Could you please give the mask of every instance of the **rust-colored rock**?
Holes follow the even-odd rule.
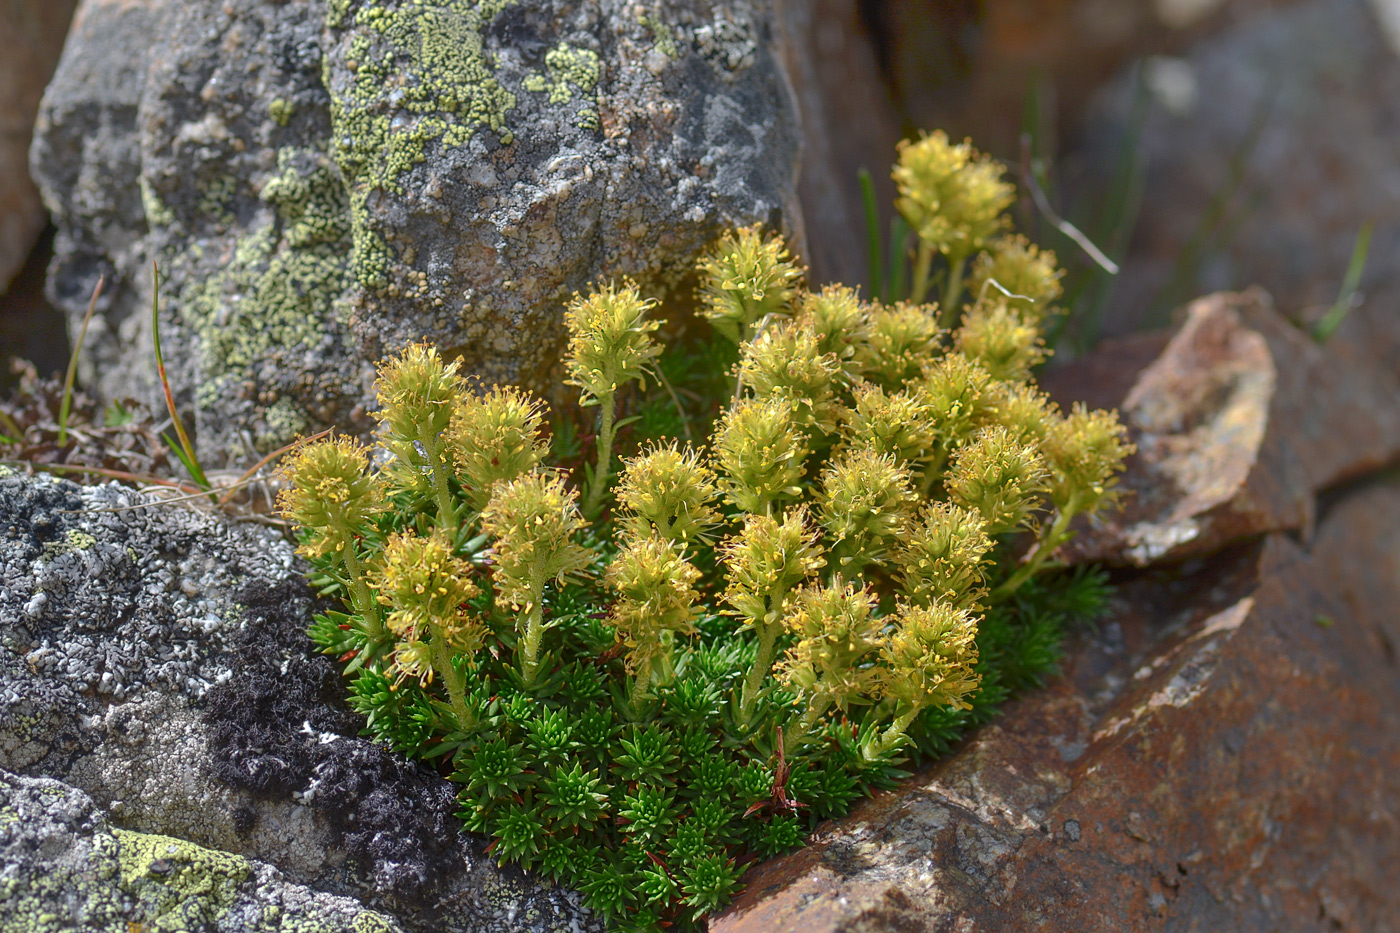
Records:
[[[1069,549],[1075,559],[1141,566],[1208,553],[1232,541],[1273,531],[1311,528],[1315,492],[1366,474],[1400,458],[1400,385],[1393,374],[1366,364],[1347,342],[1320,345],[1276,314],[1266,293],[1253,291],[1212,295],[1188,306],[1185,322],[1154,361],[1141,371],[1120,407],[1139,449],[1122,481],[1128,494],[1122,510],[1095,528],[1084,527]]]
[[[820,828],[811,847],[751,871],[742,898],[710,927],[713,933],[812,933],[959,930],[1137,930],[1390,929],[1400,915],[1400,811],[1400,688],[1394,647],[1400,637],[1400,487],[1391,484],[1356,491],[1326,514],[1307,550],[1280,534],[1223,554],[1203,568],[1156,571],[1122,587],[1117,614],[1071,648],[1063,678],[1009,706],[999,723],[976,734],[957,753],[897,791],[865,803],[843,821]]]

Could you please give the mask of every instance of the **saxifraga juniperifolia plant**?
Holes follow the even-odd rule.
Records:
[[[917,281],[927,290],[933,255],[948,261],[943,304],[866,302],[842,285],[810,291],[782,240],[753,227],[727,234],[700,263],[700,307],[734,360],[727,376],[704,368],[722,355],[702,346],[661,347],[653,303],[628,282],[606,285],[568,304],[567,380],[592,418],[570,436],[594,438],[593,462],[551,467],[545,403],[514,387],[473,385],[428,345],[412,345],[380,366],[378,454],[343,436],[302,447],[290,465],[281,510],[301,527],[301,551],[343,610],[318,616],[311,637],[344,662],[369,733],[399,750],[433,760],[460,785],[461,815],[469,829],[491,835],[493,854],[583,891],[588,905],[619,929],[693,929],[735,894],[747,863],[800,846],[816,820],[843,814],[860,795],[892,783],[1052,668],[1063,623],[1096,610],[1106,592],[1100,575],[1059,571],[1055,554],[1081,518],[1113,504],[1115,477],[1131,448],[1115,414],[1077,407],[1066,415],[1035,386],[1031,374],[1047,354],[1040,334],[1060,290],[1055,257],[1007,231],[1008,191],[998,166],[937,134],[900,148],[900,206],[920,236]],[[641,430],[664,372],[679,385],[660,404],[690,404],[678,423],[711,426],[704,445]]]

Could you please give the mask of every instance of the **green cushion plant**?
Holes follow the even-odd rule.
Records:
[[[754,227],[727,234],[699,264],[701,309],[719,338],[660,343],[654,303],[625,281],[574,298],[564,318],[571,337],[564,369],[592,423],[548,422],[545,403],[514,387],[478,387],[428,345],[412,345],[380,366],[378,451],[341,436],[303,446],[290,463],[280,509],[297,524],[318,583],[345,606],[317,617],[311,638],[343,662],[369,733],[400,751],[434,761],[460,785],[461,815],[469,829],[491,836],[494,855],[574,887],[617,929],[693,929],[737,892],[746,864],[800,846],[816,820],[843,815],[862,794],[890,785],[1052,668],[1063,623],[1094,611],[1105,595],[1100,575],[1059,572],[1052,558],[1078,516],[1092,516],[1113,502],[1114,478],[1130,448],[1115,414],[1076,409],[1065,415],[1030,380],[1046,353],[1041,330],[1059,290],[1055,257],[1006,232],[1010,188],[996,165],[937,134],[900,149],[899,206],[920,236],[916,288],[926,290],[933,255],[940,253],[972,288],[944,287],[952,306],[868,303],[840,285],[809,292],[783,241]],[[704,445],[680,439],[708,415],[713,426]],[[584,465],[579,455],[591,433],[594,456]],[[551,438],[564,454],[550,466]]]

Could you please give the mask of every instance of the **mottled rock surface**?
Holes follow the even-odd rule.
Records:
[[[1385,482],[1353,492],[1330,509],[1304,547],[1279,534],[1214,559],[1148,575],[1122,587],[1112,618],[1079,637],[1068,653],[1063,678],[1009,706],[998,723],[977,733],[957,753],[895,792],[862,804],[846,819],[820,828],[811,847],[751,871],[746,892],[710,929],[716,933],[804,930],[808,933],[973,930],[1393,929],[1400,912],[1400,837],[1396,831],[1400,776],[1400,689],[1395,648],[1400,635],[1393,607],[1400,603],[1400,486]]]
[[[176,386],[195,404],[201,449],[214,461],[244,458],[331,422],[365,427],[373,362],[410,340],[428,338],[486,377],[542,385],[557,365],[563,301],[592,280],[632,274],[652,290],[685,296],[695,255],[726,227],[760,221],[801,231],[795,189],[797,130],[787,87],[771,48],[771,11],[766,0],[690,0],[684,3],[546,2],[239,0],[219,4],[85,0],[43,110],[32,166],[60,228],[49,290],[71,315],[79,315],[99,272],[114,279],[90,348],[90,384],[109,394],[128,394],[153,380],[149,357],[150,261],[163,265],[166,353]]]
[[[0,476],[0,770],[62,781],[121,830],[160,835],[273,867],[287,882],[384,912],[407,931],[510,931],[592,927],[575,894],[547,889],[489,860],[479,839],[461,834],[453,788],[443,777],[356,736],[361,722],[345,705],[343,684],[332,661],[312,654],[305,633],[312,604],[289,545],[275,531],[173,505],[155,504],[118,485],[92,487],[12,475]],[[20,848],[12,853],[21,873],[37,871]]]
[[[48,220],[38,193],[28,174],[28,150],[41,96],[59,57],[76,1],[35,2],[31,0],[0,0],[0,86],[0,295],[4,294]]]
[[[252,933],[275,930],[318,930],[327,933],[396,933],[405,929],[388,915],[369,910],[352,898],[330,895],[285,882],[280,872],[265,863],[197,846],[173,837],[132,832],[113,827],[89,797],[77,789],[49,778],[29,778],[0,771],[0,929],[38,933],[60,933],[78,930],[96,933],[128,933],[132,930],[199,930],[214,933]]]
[[[1316,492],[1364,476],[1400,459],[1400,383],[1393,372],[1369,365],[1357,346],[1345,339],[1320,344],[1275,312],[1267,293],[1254,291],[1213,295],[1190,304],[1184,322],[1154,361],[1141,370],[1121,401],[1101,397],[1092,401],[1119,408],[1139,447],[1124,476],[1125,506],[1094,527],[1084,526],[1069,550],[1078,560],[1143,565],[1209,553],[1230,542],[1281,529],[1311,533]],[[1103,372],[1127,369],[1122,345],[1110,345],[1073,367],[1100,384],[1100,394],[1112,384]],[[1154,341],[1139,339],[1138,344],[1149,348]]]

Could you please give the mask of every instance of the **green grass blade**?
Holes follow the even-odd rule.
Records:
[[[178,450],[172,443],[171,447],[192,478],[202,489],[209,490],[211,486],[200,464],[178,413],[170,386],[161,348],[159,329],[159,310],[158,299],[160,280],[158,267],[153,263],[153,283],[152,326],[154,350],[159,377],[161,382],[168,411],[179,440]]]
[[[66,444],[68,419],[71,411],[71,404],[78,360],[88,329],[105,282],[105,276],[99,276],[84,316],[78,337],[72,349],[65,377],[63,393],[60,406],[57,444],[60,448]]]
[[[1358,288],[1367,263],[1374,226],[1374,220],[1367,220],[1359,229],[1354,246],[1337,300],[1313,328],[1313,337],[1320,344],[1330,339],[1349,313],[1358,303]]]

